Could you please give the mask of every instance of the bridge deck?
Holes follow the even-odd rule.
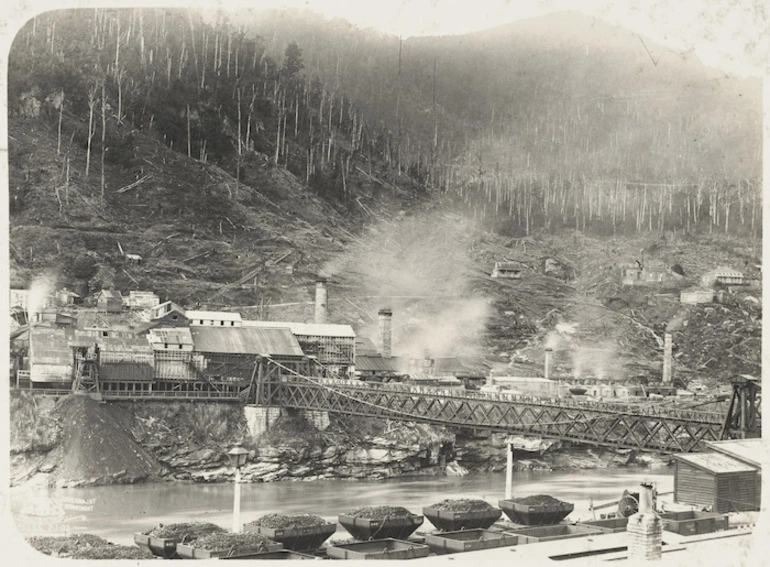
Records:
[[[722,414],[675,408],[665,408],[648,405],[581,401],[557,398],[541,398],[500,393],[488,393],[393,384],[374,384],[351,380],[296,377],[286,377],[264,389],[261,403],[350,414],[531,435],[610,447],[619,447],[670,453],[697,450],[704,441],[718,440],[724,418]]]

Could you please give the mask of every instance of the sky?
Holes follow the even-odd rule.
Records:
[[[122,6],[129,7],[165,5],[211,9],[236,7],[308,9],[331,18],[341,17],[358,26],[403,36],[461,34],[493,27],[504,23],[564,10],[578,10],[652,39],[658,43],[676,50],[694,50],[704,63],[741,76],[770,74],[770,11],[765,0],[251,0],[132,0],[11,0],[12,7],[5,17],[15,21],[16,29],[35,12],[62,7],[91,6]]]

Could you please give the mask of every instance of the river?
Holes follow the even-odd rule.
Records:
[[[133,544],[133,532],[148,530],[159,523],[209,521],[229,529],[232,525],[233,483],[197,484],[175,482],[59,489],[24,486],[11,489],[11,509],[20,531],[25,535],[62,535],[91,532],[117,544]],[[463,477],[415,477],[372,481],[342,480],[242,484],[241,520],[249,522],[267,513],[313,513],[334,521],[337,515],[362,505],[399,505],[421,514],[422,508],[446,498],[480,498],[494,504],[505,496],[505,473],[473,473]],[[636,487],[641,481],[653,481],[661,493],[673,491],[673,468],[635,468],[627,467],[619,469],[558,471],[518,471],[514,474],[513,487],[514,497],[545,493],[576,505],[570,519],[590,517],[589,498],[596,503],[616,500],[625,488]],[[594,513],[615,512],[613,506]],[[341,527],[336,537],[348,537]]]

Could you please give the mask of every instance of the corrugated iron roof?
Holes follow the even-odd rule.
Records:
[[[295,335],[304,336],[335,337],[355,338],[356,334],[350,325],[289,322],[243,320],[242,324],[247,327],[270,328],[281,327],[290,329]]]
[[[192,336],[189,328],[185,327],[178,327],[174,328],[163,328],[153,329],[149,331],[148,340],[152,343],[167,343],[191,345],[193,344]]]
[[[405,359],[398,357],[385,358],[379,356],[356,356],[355,361],[355,367],[356,371],[367,372],[383,372],[402,373],[407,371],[409,362]]]
[[[203,352],[238,354],[261,354],[275,356],[305,356],[295,336],[286,328],[224,327],[192,327],[190,330],[196,351]]]
[[[703,470],[717,474],[748,472],[756,471],[757,468],[746,464],[732,457],[716,452],[709,452],[707,453],[677,454],[675,458]]]
[[[30,347],[30,358],[32,364],[60,365],[64,366],[72,364],[73,357],[65,330],[36,327],[30,329],[29,341]]]
[[[751,465],[761,468],[763,459],[767,457],[768,449],[761,438],[756,438],[752,439],[740,439],[716,441],[707,441],[705,444],[710,448],[718,452],[735,458]]]
[[[229,312],[205,311],[189,310],[184,313],[189,319],[227,321],[241,321],[241,316],[239,313]]]
[[[99,369],[99,374],[100,380],[111,381],[154,381],[154,368],[148,364],[129,362],[119,362],[117,363],[108,363],[100,364]]]

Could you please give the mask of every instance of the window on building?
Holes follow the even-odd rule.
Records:
[[[200,320],[200,324],[203,325],[204,321],[202,320]]]
[[[220,325],[223,326],[224,326],[224,321],[220,321]]]
[[[181,350],[183,347],[183,345],[181,344],[179,344],[178,348]]]
[[[231,326],[234,326],[234,321],[231,321],[230,325],[231,323]]]
[[[173,315],[172,318],[172,320],[176,321],[177,319],[178,321],[178,317],[177,315]]]
[[[164,343],[164,349],[168,349],[168,343]]]
[[[108,331],[103,331],[101,332],[102,336],[103,337],[108,337],[109,335]]]

